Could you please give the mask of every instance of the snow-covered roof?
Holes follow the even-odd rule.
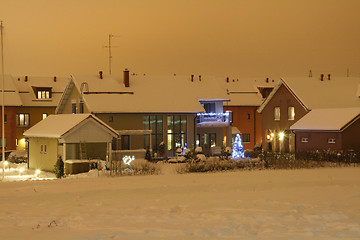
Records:
[[[224,85],[227,93],[230,99],[230,101],[226,104],[229,106],[260,106],[263,100],[262,96],[258,88],[272,88],[276,85],[278,81],[268,79],[268,81],[263,78],[241,78],[239,79],[229,79],[229,81],[225,80],[221,80],[222,85]]]
[[[327,109],[314,109],[312,110],[299,120],[290,127],[291,130],[300,130],[321,131],[341,131],[345,128],[356,119],[360,118],[360,108],[329,108]]]
[[[304,107],[308,110],[319,108],[333,108],[356,107],[360,107],[360,100],[358,90],[360,82],[360,78],[354,77],[332,77],[329,81],[326,75],[323,81],[316,77],[292,78],[282,78],[282,81],[274,89],[270,95],[260,107],[258,112],[261,112],[282,84],[286,86],[294,95]]]
[[[5,75],[4,78],[4,89],[5,87],[4,96],[4,105],[7,106],[20,106],[22,105],[22,101],[19,95],[18,89],[16,87],[14,83],[13,78],[11,75]],[[0,105],[2,105],[2,90],[0,90]],[[1,76],[0,85],[0,89],[2,89],[2,78]]]
[[[37,77],[29,76],[25,82],[24,77],[13,77],[14,83],[19,92],[19,95],[22,101],[22,106],[40,106],[55,107],[58,105],[67,83],[70,79],[66,77],[56,77],[56,80],[54,80],[54,77]],[[51,99],[37,99],[33,88],[51,88],[52,94]]]
[[[72,129],[87,119],[91,118],[107,128],[116,135],[118,135],[117,132],[95,116],[91,114],[60,114],[58,115],[51,115],[46,118],[33,126],[29,129],[25,131],[23,135],[26,137],[31,137],[54,138],[60,138],[70,131]]]
[[[130,75],[130,87],[124,86],[122,77],[113,77],[105,76],[101,79],[95,76],[72,76],[73,83],[80,92],[81,85],[86,82],[87,87],[83,86],[84,92],[83,96],[84,102],[90,111],[94,113],[136,113],[140,112],[153,113],[192,113],[205,112],[198,100],[214,100],[227,101],[229,98],[224,87],[221,86],[216,79],[208,77],[201,77],[201,82],[198,78],[194,77],[194,81],[191,81],[191,76],[186,77],[180,76],[140,76]]]

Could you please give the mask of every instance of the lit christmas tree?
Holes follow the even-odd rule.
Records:
[[[233,144],[232,158],[234,159],[239,158],[243,158],[245,157],[244,154],[242,142],[240,135],[241,134],[236,134],[235,140]]]

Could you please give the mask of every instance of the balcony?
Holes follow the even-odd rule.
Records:
[[[197,126],[200,127],[225,127],[230,125],[232,121],[232,113],[231,111],[227,111],[224,113],[198,113],[197,116]]]

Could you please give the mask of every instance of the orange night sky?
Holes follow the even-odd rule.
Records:
[[[83,0],[2,0],[0,4],[0,19],[4,22],[5,72],[14,75],[34,75],[39,76],[79,74],[95,74],[100,70],[108,73],[108,49],[103,47],[108,44],[108,33],[121,35],[113,39],[113,74],[120,74],[125,67],[129,68],[132,72],[163,75],[178,74],[196,74],[237,77],[262,76],[278,77],[283,76],[306,76],[311,68],[314,74],[329,73],[344,77],[349,67],[351,76],[360,76],[360,0],[230,0]]]

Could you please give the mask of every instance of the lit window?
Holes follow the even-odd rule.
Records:
[[[276,121],[280,120],[280,107],[275,107],[274,110],[274,120],[278,120]]]
[[[295,116],[295,108],[293,107],[288,107],[288,120],[294,120]]]
[[[308,138],[301,138],[301,142],[306,143],[308,143]]]
[[[333,144],[337,142],[336,141],[335,138],[329,138],[328,141],[329,144]]]
[[[30,115],[28,114],[16,114],[16,120],[17,126],[29,126],[29,121]]]
[[[40,99],[50,99],[50,91],[48,90],[38,90],[37,93],[37,98]]]
[[[43,113],[42,115],[42,119],[44,119],[49,115],[47,113]]]

